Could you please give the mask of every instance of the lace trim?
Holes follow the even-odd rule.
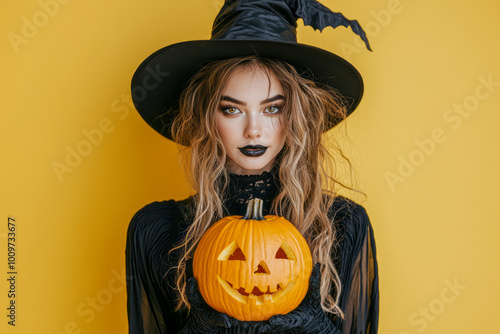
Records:
[[[273,200],[279,192],[280,184],[278,177],[279,168],[276,166],[269,172],[266,171],[259,175],[241,175],[230,173],[229,174],[230,179],[227,197],[224,202],[229,215],[243,215],[246,209],[246,204],[250,199],[259,198],[263,200],[263,211],[264,215],[268,214]]]

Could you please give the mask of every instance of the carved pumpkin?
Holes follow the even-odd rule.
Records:
[[[197,281],[201,295],[212,308],[243,321],[256,321],[267,320],[275,314],[286,314],[298,306],[307,293],[312,267],[312,258],[307,242],[296,228],[284,218],[273,215],[262,216],[262,199],[249,200],[246,216],[231,216],[221,219],[205,232],[196,249],[193,261],[193,273]]]

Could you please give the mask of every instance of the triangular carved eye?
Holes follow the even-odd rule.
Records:
[[[218,258],[218,260],[224,260],[222,261],[231,260],[240,260],[245,262],[246,258],[236,241],[233,241],[230,245],[225,248],[220,254]]]
[[[295,254],[294,253],[291,247],[284,241],[283,241],[275,256],[276,259],[283,259],[296,260]]]

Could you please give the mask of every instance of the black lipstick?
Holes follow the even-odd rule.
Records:
[[[263,155],[266,151],[268,147],[267,147],[260,145],[249,145],[239,148],[240,152],[245,155],[251,157],[258,157]]]

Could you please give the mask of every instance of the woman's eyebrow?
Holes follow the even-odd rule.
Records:
[[[272,102],[278,100],[284,100],[284,96],[280,94],[279,94],[264,100],[260,103],[261,105]],[[229,96],[223,95],[222,97],[221,95],[221,100],[227,101],[246,106],[246,103],[238,100]]]

